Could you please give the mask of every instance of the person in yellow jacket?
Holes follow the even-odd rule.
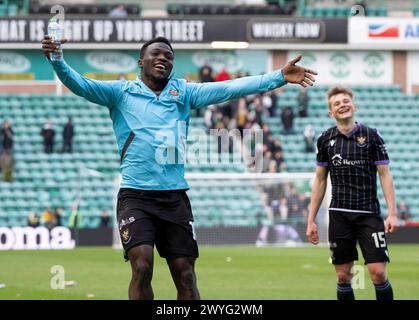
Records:
[[[79,210],[77,205],[73,205],[72,208],[69,218],[68,226],[71,228],[80,228],[82,220],[82,216]]]

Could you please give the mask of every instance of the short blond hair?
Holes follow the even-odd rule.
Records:
[[[349,95],[353,100],[354,95],[352,89],[346,86],[342,85],[336,85],[338,86],[331,87],[327,93],[327,101],[330,109],[330,98],[336,95],[341,94],[345,94]]]

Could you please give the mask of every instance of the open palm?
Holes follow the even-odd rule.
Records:
[[[302,57],[301,54],[294,59],[288,62],[282,70],[284,78],[288,83],[299,84],[304,87],[312,86],[315,81],[314,75],[317,75],[317,72],[307,68],[301,67],[295,64],[300,61]]]

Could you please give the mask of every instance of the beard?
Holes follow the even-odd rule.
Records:
[[[168,70],[168,72],[160,73],[156,72],[156,71],[152,69],[146,72],[145,72],[145,76],[150,79],[157,84],[165,84],[169,81],[171,70]],[[143,70],[145,71],[147,70]]]

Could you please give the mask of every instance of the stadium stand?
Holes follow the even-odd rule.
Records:
[[[0,1],[0,17],[8,16],[12,17],[20,15],[24,15],[28,13],[29,4],[30,0],[4,0]]]
[[[101,211],[105,209],[112,213],[115,193],[114,179],[118,171],[119,159],[111,122],[107,110],[73,95],[1,95],[0,100],[0,120],[11,119],[16,138],[14,146],[16,161],[14,181],[10,183],[0,181],[0,226],[22,226],[27,224],[27,216],[32,211],[40,213],[47,207],[64,207],[63,223],[67,224],[70,207],[80,193],[82,197],[80,207],[83,217],[81,226],[91,228],[99,226]],[[387,144],[391,159],[397,198],[405,200],[414,214],[419,212],[419,201],[414,192],[419,187],[418,162],[419,101],[417,97],[404,94],[397,85],[378,87],[354,87],[358,108],[358,120],[370,126],[379,128]],[[245,187],[238,181],[233,180],[221,186],[215,181],[192,182],[190,193],[195,214],[197,226],[239,225],[244,226],[254,226],[260,224],[260,216],[263,212],[263,203],[254,185],[250,184]],[[326,87],[318,86],[309,89],[309,99],[308,117],[302,118],[296,117],[294,125],[295,134],[284,135],[279,117],[264,119],[274,136],[280,138],[290,172],[313,172],[315,165],[315,153],[306,153],[302,134],[306,124],[313,124],[317,135],[335,123],[327,117],[327,106],[325,100]],[[57,129],[56,150],[61,150],[61,130],[70,115],[74,119],[76,134],[72,153],[59,153],[47,154],[43,153],[40,129],[46,118],[52,118]],[[187,166],[187,172],[246,172],[246,167],[229,164],[191,164]],[[299,90],[296,86],[287,86],[278,97],[279,108],[290,106],[297,112],[297,97]],[[191,121],[191,128],[204,129],[204,119],[195,116]],[[383,207],[385,203],[381,191],[380,200]]]
[[[342,18],[356,14],[356,5],[362,5],[365,9],[365,15],[372,17],[387,17],[393,12],[402,12],[418,17],[418,2],[397,0],[393,1],[379,0],[362,1],[358,0],[278,0],[242,1],[226,0],[200,1],[199,4],[190,0],[183,0],[179,1],[173,0],[140,1],[128,0],[123,1],[113,0],[79,0],[75,2],[66,0],[59,3],[64,6],[66,14],[77,15],[98,15],[109,16],[112,10],[119,5],[123,5],[128,16],[133,16],[200,15],[291,15],[321,18]],[[51,7],[57,1],[41,0],[36,1],[22,0],[5,0],[0,2],[0,16],[14,16],[32,14],[49,14]]]
[[[109,15],[114,8],[119,5],[116,3],[104,3],[82,4],[77,4],[63,4],[66,13],[74,15]],[[29,8],[29,14],[50,14],[51,6],[50,4],[41,4],[37,2],[31,2]],[[127,15],[132,16],[137,16],[141,14],[141,5],[128,3],[123,5]]]
[[[168,3],[167,6],[167,12],[171,15],[290,15],[294,13],[296,8],[295,4],[281,4],[278,2],[275,4],[249,5],[218,5],[190,4]]]

